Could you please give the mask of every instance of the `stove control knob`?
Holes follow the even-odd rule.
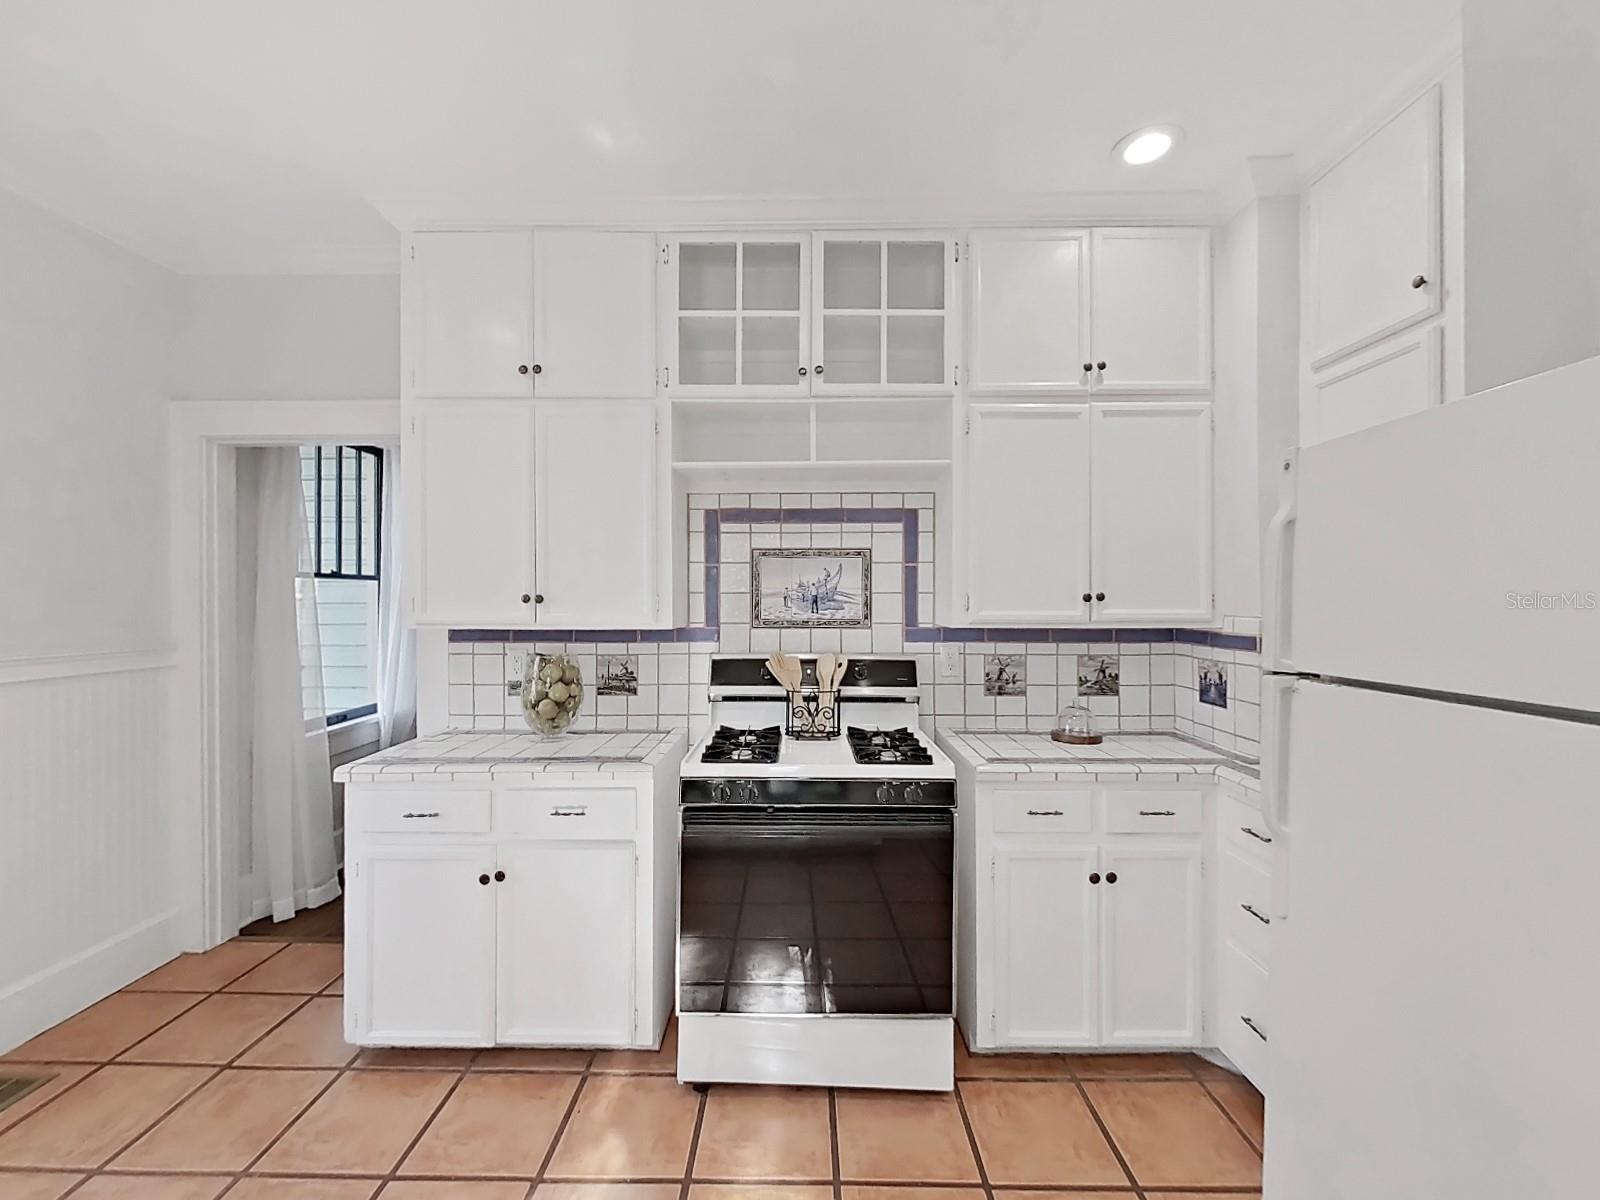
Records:
[[[732,786],[725,782],[719,782],[712,785],[711,792],[711,797],[714,803],[729,803],[732,799]]]
[[[852,673],[855,679],[860,680],[864,680],[867,675],[867,668],[864,663],[858,662],[852,666]]]
[[[923,791],[920,785],[915,783],[909,783],[904,787],[903,798],[905,803],[910,804],[916,804],[921,802],[923,798]]]
[[[893,784],[886,782],[879,785],[876,792],[877,800],[881,803],[887,804],[895,802],[896,798],[895,790]]]
[[[741,781],[737,786],[739,803],[752,804],[758,803],[760,799],[760,793],[757,784],[752,781]]]

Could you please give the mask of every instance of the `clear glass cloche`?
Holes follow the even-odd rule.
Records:
[[[1102,736],[1095,730],[1095,719],[1089,708],[1082,704],[1072,704],[1065,707],[1059,712],[1055,728],[1050,736],[1055,740],[1071,744],[1099,744]]]

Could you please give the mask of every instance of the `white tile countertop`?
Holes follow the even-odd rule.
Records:
[[[1250,792],[1260,791],[1259,772],[1256,762],[1175,733],[1139,734],[1107,734],[1099,745],[1071,745],[1054,741],[1046,734],[940,729],[938,739],[952,758],[979,773],[985,782],[1008,780],[1080,782],[1181,782],[1198,777],[1210,777],[1231,782]]]
[[[538,777],[545,781],[564,776],[603,777],[628,774],[650,774],[663,760],[683,757],[687,735],[681,729],[649,732],[575,733],[547,739],[530,733],[476,732],[450,732],[414,739],[336,768],[334,781],[346,783],[427,781],[513,781]]]

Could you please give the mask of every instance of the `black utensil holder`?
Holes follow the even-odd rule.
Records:
[[[842,731],[839,720],[838,691],[800,690],[787,690],[788,710],[786,732],[788,737],[804,740],[824,740],[838,737]]]

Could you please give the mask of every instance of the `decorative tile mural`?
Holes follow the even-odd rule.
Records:
[[[601,696],[637,696],[639,664],[638,656],[631,654],[596,654],[596,693]]]
[[[751,626],[763,628],[858,628],[871,626],[871,551],[867,549],[793,549],[753,548],[751,552]]]
[[[1112,655],[1091,654],[1077,656],[1077,695],[1110,697],[1120,695],[1120,656]]]
[[[1199,703],[1222,708],[1228,707],[1228,673],[1226,665],[1213,659],[1196,659],[1197,689]]]
[[[1005,697],[1026,696],[1026,656],[1021,654],[996,654],[985,656],[984,677],[984,691],[986,696]]]

